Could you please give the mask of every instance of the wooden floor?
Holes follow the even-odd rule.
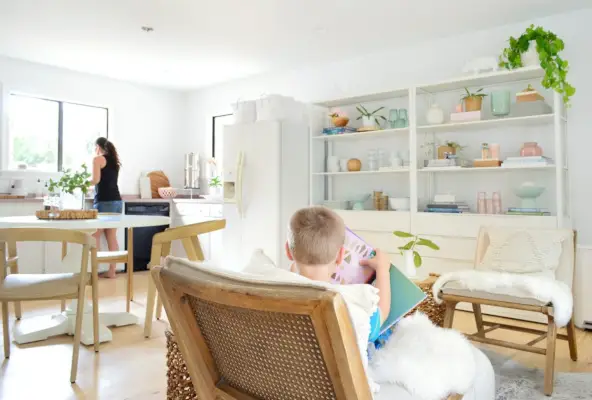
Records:
[[[113,341],[101,345],[100,353],[96,354],[89,348],[81,347],[78,380],[74,386],[69,383],[69,375],[72,347],[72,337],[65,336],[23,346],[12,345],[11,360],[4,360],[0,366],[0,400],[38,399],[51,400],[73,399],[146,400],[166,399],[166,344],[164,333],[166,322],[156,322],[153,326],[153,338],[144,339],[142,325],[113,328]],[[572,362],[569,358],[567,343],[559,340],[556,365],[558,371],[569,371],[592,372],[592,334],[578,330],[577,334],[580,358],[578,362]],[[100,280],[101,311],[125,311],[125,281],[122,275],[115,280]],[[136,299],[131,311],[143,320],[148,274],[140,273],[135,280]],[[23,303],[24,319],[37,315],[46,315],[59,311],[59,303],[55,302]],[[501,353],[507,354],[524,365],[542,368],[544,364],[543,356],[491,347]],[[475,329],[472,313],[456,312],[454,327],[465,332],[471,332]],[[531,335],[515,332],[498,331],[491,333],[492,337],[529,342]]]

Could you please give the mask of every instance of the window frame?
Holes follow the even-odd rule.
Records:
[[[24,93],[14,92],[10,92],[8,95],[8,116],[10,119],[11,100],[13,96],[24,97],[57,103],[58,105],[58,132],[57,139],[58,143],[57,164],[57,172],[63,172],[63,139],[64,117],[64,104],[65,104],[102,109],[106,111],[106,128],[105,137],[109,139],[110,117],[110,108],[106,106],[101,106],[77,102],[72,101],[60,100],[43,96],[32,95]],[[11,149],[12,143],[11,144],[12,134],[8,128],[7,131],[7,148]],[[6,167],[10,168],[11,158],[10,149],[9,151]],[[38,171],[42,172],[52,173],[56,171]]]
[[[211,158],[215,158],[216,135],[216,119],[219,118],[223,118],[228,117],[234,115],[231,113],[228,113],[224,114],[216,115],[212,116],[212,136],[211,145],[212,143],[211,152]]]

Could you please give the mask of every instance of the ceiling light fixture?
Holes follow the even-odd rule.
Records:
[[[149,26],[142,26],[141,28],[143,32],[149,33],[154,31],[154,28]]]

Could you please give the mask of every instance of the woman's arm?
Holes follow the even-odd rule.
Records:
[[[95,185],[99,183],[101,178],[101,170],[106,164],[106,160],[104,156],[96,156],[93,160],[93,165],[91,181],[90,181],[92,185]]]

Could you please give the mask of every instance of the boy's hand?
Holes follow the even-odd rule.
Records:
[[[390,269],[391,262],[387,253],[383,252],[379,249],[375,249],[376,254],[373,258],[361,260],[360,263],[361,266],[369,267],[373,269],[378,273],[386,272],[388,273]]]

